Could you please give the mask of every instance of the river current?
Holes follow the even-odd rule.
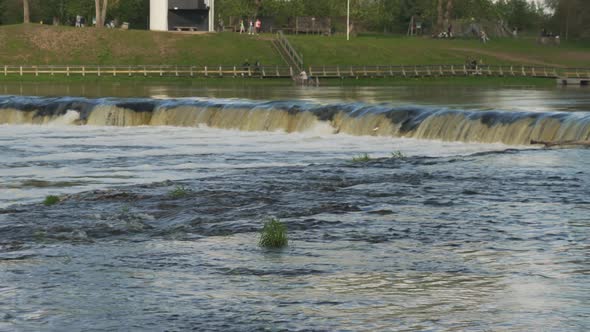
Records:
[[[175,86],[139,86],[135,88],[26,85],[0,85],[0,129],[0,331],[183,331],[190,330],[257,331],[261,330],[328,331],[587,331],[590,327],[590,150],[578,147],[548,148],[529,144],[532,138],[586,140],[590,137],[590,98],[587,89],[467,88],[456,90],[438,87],[313,88],[275,87],[191,88]],[[262,249],[257,244],[264,218],[277,217],[288,226],[289,246],[281,250]],[[46,195],[59,195],[61,202],[51,206],[41,204]],[[180,198],[170,194],[180,187],[187,193]],[[368,161],[352,161],[365,153]]]

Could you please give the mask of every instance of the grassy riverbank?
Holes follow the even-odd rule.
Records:
[[[160,64],[175,65],[240,65],[247,59],[252,63],[259,59],[263,65],[284,65],[271,43],[273,35],[248,36],[235,33],[207,34],[194,34],[132,30],[80,28],[31,24],[21,25],[0,26],[0,65],[93,65],[156,65]],[[289,39],[297,50],[301,52],[307,65],[395,65],[462,64],[468,56],[480,59],[489,64],[516,64],[571,67],[590,66],[590,43],[564,43],[560,46],[538,46],[533,38],[509,39],[495,39],[484,45],[477,40],[436,40],[429,38],[412,38],[396,36],[372,35],[354,37],[348,42],[343,35],[330,36],[289,35]]]
[[[487,64],[509,64],[565,67],[590,66],[590,43],[563,43],[559,46],[537,45],[535,38],[523,38],[517,39],[505,38],[492,40],[486,44],[474,39],[439,40],[426,37],[422,38],[393,36],[364,36],[354,37],[348,42],[344,36],[334,36],[330,37],[320,36],[297,35],[288,37],[296,49],[303,54],[305,64],[334,65],[388,65],[392,64],[407,65],[440,64],[463,64],[468,57],[480,59]]]
[[[266,65],[282,65],[282,61],[267,38],[228,33],[218,34],[194,34],[132,30],[80,28],[31,24],[0,26],[0,65],[76,65],[80,64],[121,65],[146,65],[150,64],[187,65],[240,65],[247,59],[253,64],[257,59]]]

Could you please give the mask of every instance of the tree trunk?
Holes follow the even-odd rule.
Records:
[[[443,29],[443,0],[438,0],[437,13],[437,22],[438,32],[441,32]]]
[[[96,28],[101,28],[105,26],[106,16],[108,4],[108,0],[99,0],[95,0],[96,23]]]
[[[103,27],[103,25],[101,21],[101,15],[100,4],[100,0],[95,0],[95,13],[96,27],[99,28]]]
[[[23,18],[24,18],[23,22],[26,23],[30,23],[30,15],[29,4],[29,0],[23,0]]]
[[[445,15],[445,20],[444,18],[445,24],[445,28],[448,28],[450,24],[451,20],[451,16],[453,8],[453,0],[448,0]]]
[[[108,0],[103,0],[103,3],[101,11],[101,20],[103,27],[104,25],[106,20],[106,16],[108,4]]]

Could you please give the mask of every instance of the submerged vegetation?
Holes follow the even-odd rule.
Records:
[[[56,204],[60,202],[60,198],[57,196],[52,195],[48,195],[43,202],[44,205],[47,206],[51,206]]]
[[[398,150],[391,153],[392,158],[396,159],[400,159],[402,160],[407,158],[407,156],[402,152]]]
[[[265,248],[281,248],[287,246],[288,244],[287,228],[279,219],[273,218],[268,218],[265,222],[260,236],[259,245]]]
[[[359,155],[352,158],[352,162],[359,163],[369,162],[371,159],[370,155],[366,153]]]
[[[183,185],[177,185],[174,189],[169,192],[168,195],[172,198],[180,198],[185,197],[191,192],[190,188],[188,188]]]

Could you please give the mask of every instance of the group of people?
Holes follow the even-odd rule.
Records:
[[[550,31],[548,32],[544,27],[541,31],[540,37],[538,39],[538,43],[541,44],[549,44],[560,45],[560,36]]]
[[[259,34],[262,30],[262,24],[261,20],[258,18],[254,21],[251,19],[248,20],[248,27],[247,31],[248,35],[250,35]],[[240,27],[239,34],[246,33],[246,27],[245,22],[242,18],[240,21]]]
[[[75,22],[75,27],[85,27],[86,21],[85,17],[84,17],[80,15],[76,15]]]
[[[86,26],[86,19],[84,16],[80,15],[76,15],[74,25],[75,23],[75,27],[82,27],[82,28]],[[109,21],[105,22],[105,27],[110,28],[114,28],[118,25],[117,24],[114,19]],[[96,18],[92,18],[92,26],[96,26]],[[71,20],[70,23],[71,25]]]
[[[243,71],[248,71],[254,74],[254,75],[258,75],[262,72],[261,71],[262,66],[260,61],[258,60],[257,59],[253,67],[247,58],[243,64],[242,63]],[[244,76],[243,72],[242,75],[243,76]]]

